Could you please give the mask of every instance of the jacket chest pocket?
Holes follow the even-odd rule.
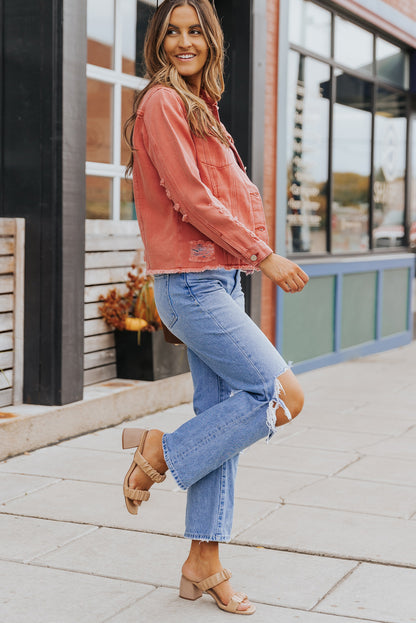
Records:
[[[218,168],[226,167],[231,165],[235,162],[235,158],[231,148],[225,145],[213,137],[200,138],[202,137],[194,137],[195,144],[198,160],[203,164]]]

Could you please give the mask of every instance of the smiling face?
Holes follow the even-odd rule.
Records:
[[[172,12],[168,29],[163,43],[163,47],[169,61],[175,66],[179,73],[188,83],[196,94],[199,95],[201,84],[203,69],[208,58],[209,48],[203,33],[201,25],[197,14],[194,8],[189,5],[183,5],[175,8]]]

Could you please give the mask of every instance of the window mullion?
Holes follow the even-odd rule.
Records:
[[[113,162],[116,167],[120,167],[121,130],[121,85],[116,83],[114,86],[113,119]],[[113,220],[119,220],[120,216],[120,178],[116,177],[113,181]]]
[[[87,78],[91,78],[105,83],[114,84],[114,82],[118,82],[126,87],[139,90],[143,89],[148,83],[147,79],[126,74],[118,73],[113,70],[89,64],[87,64]]]
[[[113,91],[113,162],[115,166],[120,166],[120,157],[121,135],[121,96],[122,88],[119,83],[115,83]]]
[[[113,189],[112,198],[113,202],[112,219],[115,221],[120,221],[120,177],[113,177]]]
[[[87,161],[85,169],[86,175],[91,175],[101,177],[112,177],[117,176],[122,177],[124,174],[124,169],[121,165],[117,166],[113,164],[92,162]]]

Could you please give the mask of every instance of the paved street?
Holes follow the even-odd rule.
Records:
[[[232,544],[222,546],[222,562],[233,570],[233,586],[246,592],[258,607],[253,619],[263,623],[348,623],[369,622],[416,623],[416,341],[410,346],[300,375],[306,396],[304,413],[280,431],[267,446],[264,441],[242,453],[238,478],[236,510]],[[171,623],[228,621],[232,616],[219,610],[208,595],[193,603],[178,599],[178,586],[181,566],[189,543],[182,539],[186,493],[178,490],[171,476],[152,489],[152,501],[141,506],[138,517],[127,515],[120,485],[130,462],[130,451],[121,451],[121,425],[54,445],[0,463],[0,622],[7,623],[141,623],[156,621]],[[140,426],[172,430],[192,415],[190,404],[139,419]]]

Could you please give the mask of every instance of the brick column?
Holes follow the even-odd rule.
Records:
[[[266,218],[270,239],[270,246],[275,249],[276,207],[276,169],[277,147],[277,118],[278,54],[279,0],[267,0],[267,55],[266,78],[265,115],[265,126],[264,179],[263,196]],[[275,325],[276,311],[275,307],[276,295],[276,288],[269,279],[262,277],[261,329],[274,344],[275,340]]]

